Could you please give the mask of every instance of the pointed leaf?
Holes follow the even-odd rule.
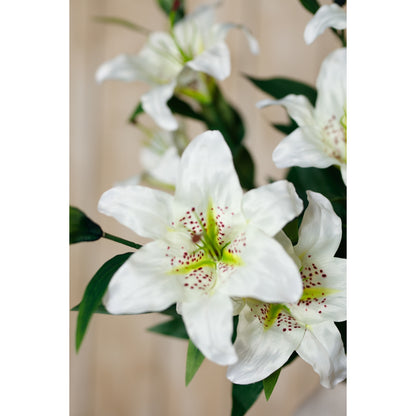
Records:
[[[103,232],[100,226],[87,217],[82,211],[77,208],[70,206],[70,244],[86,241],[94,241],[99,239],[103,236]]]
[[[188,103],[182,100],[176,96],[173,96],[167,103],[172,112],[183,116],[202,121],[204,120],[203,116],[195,111]]]
[[[169,321],[161,323],[147,329],[148,331],[168,336],[184,339],[189,339],[185,326],[182,319],[173,319]]]
[[[137,117],[144,112],[144,110],[141,102],[139,102],[134,110],[130,116],[128,120],[130,123],[135,124],[137,123]]]
[[[252,384],[244,385],[232,384],[232,409],[231,416],[243,416],[255,402],[260,394],[263,388],[263,383],[264,382],[260,381]]]
[[[79,306],[79,311],[77,320],[76,337],[76,351],[80,350],[79,349],[88,326],[88,324],[92,315],[102,303],[102,299],[110,281],[114,274],[124,263],[128,259],[132,253],[126,253],[124,254],[118,255],[107,261],[95,274],[87,286],[82,300]]]
[[[186,368],[185,381],[186,387],[188,385],[200,367],[205,357],[193,343],[191,340],[189,340],[187,354]]]
[[[301,3],[304,7],[306,9],[313,14],[317,13],[316,12],[320,7],[320,5],[317,0],[300,0]]]
[[[102,303],[100,303],[93,312],[94,313],[102,314],[106,314],[110,315],[110,314],[106,309]],[[79,304],[70,309],[72,310],[70,311],[79,311],[80,305],[81,304]]]
[[[266,399],[268,401],[273,391],[280,374],[281,369],[278,369],[266,378],[263,381],[263,386]]]
[[[316,98],[317,96],[317,92],[315,88],[311,86],[300,81],[295,80],[281,77],[265,79],[256,78],[245,75],[249,80],[260,89],[273,97],[277,99],[281,99],[289,94],[303,95],[307,97],[312,104],[315,105]]]

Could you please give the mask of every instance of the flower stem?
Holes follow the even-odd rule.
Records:
[[[102,237],[125,245],[131,247],[138,249],[140,249],[142,246],[133,242],[126,240],[121,238],[104,232]]]

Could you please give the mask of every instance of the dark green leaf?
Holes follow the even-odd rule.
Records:
[[[86,332],[90,319],[92,315],[102,303],[102,299],[110,281],[114,274],[124,263],[128,259],[132,253],[127,253],[118,255],[107,261],[95,274],[87,286],[82,300],[79,306],[79,311],[77,320],[76,337],[76,349],[78,352],[84,336]]]
[[[103,304],[99,304],[93,312],[93,313],[104,314],[110,314],[106,309]],[[80,305],[81,304],[79,304],[72,308],[71,307],[71,311],[79,311]]]
[[[205,357],[193,343],[191,340],[189,340],[187,354],[186,369],[185,382],[187,386],[193,378],[197,371],[200,367]]]
[[[193,108],[186,102],[175,96],[173,96],[167,103],[172,112],[183,116],[202,121],[204,121],[204,119],[202,115],[193,110]]]
[[[275,128],[286,135],[288,135],[294,131],[298,126],[296,122],[292,120],[287,124],[273,124],[274,129]]]
[[[173,317],[177,319],[181,319],[181,317],[177,312],[176,308],[176,304],[173,304],[168,308],[163,311],[159,312],[159,313]]]
[[[141,102],[140,101],[130,116],[128,120],[130,123],[135,124],[136,124],[137,120],[137,117],[144,112],[144,110]]]
[[[185,0],[157,0],[160,7],[165,13],[167,16],[171,18],[173,12],[173,22],[176,23],[184,17],[185,13]],[[173,10],[175,5],[175,10]]]
[[[103,236],[103,232],[100,226],[87,217],[82,211],[77,208],[70,206],[70,244],[86,241],[94,241],[99,239]]]
[[[283,230],[288,237],[291,241],[294,246],[297,243],[298,239],[298,225],[299,223],[298,218],[295,218],[284,227]]]
[[[100,23],[104,23],[117,25],[120,26],[136,31],[145,35],[147,35],[151,32],[149,30],[139,25],[129,21],[123,18],[113,17],[102,16],[98,16],[94,18],[94,20]]]
[[[262,79],[246,76],[250,81],[260,89],[275,98],[280,99],[284,97],[289,94],[303,95],[307,97],[314,106],[317,96],[317,92],[315,88],[302,82],[291,79],[281,77],[275,78],[266,79]]]
[[[202,105],[202,114],[207,128],[211,130],[219,130],[223,135],[233,154],[241,146],[245,133],[244,123],[238,111],[230,104],[226,101],[217,85],[216,87],[212,92],[212,103]]]
[[[260,381],[252,384],[244,385],[232,384],[232,409],[231,416],[243,416],[255,402],[260,394],[263,388],[263,383],[264,382]]]
[[[300,0],[301,3],[304,7],[306,9],[313,14],[317,13],[316,12],[320,7],[320,5],[317,0]]]
[[[173,319],[169,321],[156,325],[152,327],[148,328],[148,331],[168,336],[184,339],[189,339],[183,320],[180,318],[178,319]]]
[[[254,180],[255,170],[255,166],[251,156],[247,149],[243,146],[240,146],[235,152],[233,159],[234,163],[239,179],[241,185],[244,189],[249,190],[255,187]]]
[[[280,374],[281,369],[278,369],[266,378],[263,381],[263,386],[266,399],[268,401],[273,391]]]

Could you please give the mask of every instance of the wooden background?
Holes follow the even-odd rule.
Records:
[[[140,50],[146,39],[141,35],[123,28],[93,22],[93,16],[114,16],[126,18],[153,30],[165,30],[166,19],[153,0],[70,0],[71,27],[70,148],[70,202],[84,211],[108,232],[139,242],[143,241],[112,219],[98,213],[96,208],[100,195],[115,183],[140,172],[139,157],[141,134],[125,121],[147,87],[143,84],[108,81],[101,85],[95,83],[94,74],[100,64],[122,52],[134,53]],[[167,319],[157,313],[144,316],[94,316],[79,353],[75,354],[74,341],[76,313],[70,313],[71,416],[87,416],[230,415],[231,386],[225,376],[226,368],[205,361],[189,387],[184,385],[187,342],[146,332],[147,327]],[[277,106],[258,111],[254,103],[266,97],[240,75],[244,73],[259,77],[286,76],[299,79],[314,85],[322,61],[327,54],[339,46],[337,39],[328,31],[309,47],[303,41],[303,31],[311,15],[295,0],[226,0],[218,10],[218,21],[243,23],[251,29],[260,44],[260,53],[257,57],[250,54],[245,38],[238,30],[231,31],[227,39],[232,59],[232,75],[221,84],[226,96],[239,108],[246,121],[246,142],[256,163],[258,184],[266,183],[268,177],[281,178],[285,173],[275,167],[270,154],[283,136],[269,126],[270,121],[286,121],[285,111]],[[247,415],[345,415],[345,385],[329,392],[319,386],[319,378],[309,365],[298,359],[283,371],[270,401],[266,402],[263,394]],[[102,264],[114,255],[128,251],[125,246],[107,240],[73,245],[70,249],[70,306],[78,303],[89,280]],[[189,132],[193,135],[203,131],[199,124],[189,123]],[[188,10],[193,10],[201,1],[187,0]],[[326,404],[323,408],[318,398],[326,394]],[[309,398],[309,407],[296,411]]]

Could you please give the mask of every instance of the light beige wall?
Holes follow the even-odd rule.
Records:
[[[98,15],[125,17],[153,30],[165,28],[166,21],[153,0],[71,0],[71,124],[70,162],[71,168],[70,202],[84,211],[108,232],[141,242],[133,233],[97,212],[96,207],[100,195],[115,183],[139,172],[138,154],[140,146],[140,133],[125,121],[146,88],[145,84],[110,81],[98,86],[94,80],[94,73],[102,62],[122,52],[133,53],[140,49],[145,40],[141,35],[123,28],[95,23],[91,18]],[[146,328],[165,319],[160,315],[122,317],[94,315],[80,352],[75,355],[74,340],[76,313],[71,313],[71,416],[204,415],[229,415],[231,406],[230,385],[225,376],[226,369],[205,361],[189,387],[184,386],[186,342],[149,333]],[[219,20],[245,23],[259,40],[261,54],[253,57],[249,52],[244,36],[236,30],[227,36],[232,58],[233,75],[222,84],[227,96],[241,111],[246,121],[247,135],[246,140],[256,162],[258,184],[265,183],[270,175],[276,179],[284,175],[272,163],[270,154],[282,136],[269,126],[269,121],[285,121],[285,111],[276,107],[260,110],[255,109],[255,102],[266,97],[239,74],[246,73],[259,77],[288,76],[314,84],[322,59],[339,45],[329,32],[309,47],[303,42],[303,30],[310,16],[296,0],[226,0],[218,12]],[[281,373],[276,390],[268,404],[262,396],[247,415],[291,415],[299,404],[319,386],[319,379],[310,367],[299,359]],[[102,264],[115,254],[126,252],[126,248],[108,240],[71,246],[71,305],[78,303],[89,280]],[[188,0],[188,10],[192,9],[202,1]],[[189,130],[195,133],[203,130],[193,122]]]

